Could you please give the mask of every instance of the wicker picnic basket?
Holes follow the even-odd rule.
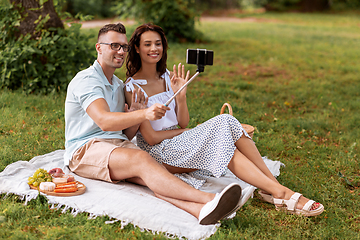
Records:
[[[250,136],[252,139],[254,132],[255,128],[253,126],[246,124],[241,123],[241,124],[244,129]],[[221,109],[220,114],[223,114],[227,106],[230,115],[233,115],[233,113],[231,105],[228,103],[224,103]]]

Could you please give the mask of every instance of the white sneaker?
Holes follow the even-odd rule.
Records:
[[[225,215],[224,219],[230,219],[235,217],[236,215],[237,210],[238,210],[248,201],[250,197],[253,197],[253,193],[255,189],[256,188],[252,186],[250,187],[246,187],[248,188],[243,189],[241,198],[240,198],[239,202],[235,208],[226,216]]]
[[[214,224],[221,220],[225,217],[232,213],[234,209],[237,205],[241,197],[242,190],[239,184],[235,183],[230,183],[227,187],[223,189],[221,193],[217,193],[214,199],[204,205],[200,212],[199,217],[199,224],[205,225],[209,225]]]

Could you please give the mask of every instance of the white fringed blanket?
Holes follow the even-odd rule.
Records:
[[[63,212],[70,210],[75,217],[77,213],[86,212],[92,217],[107,215],[115,221],[121,221],[122,227],[130,223],[142,229],[154,232],[161,232],[168,236],[184,237],[188,239],[204,239],[209,237],[215,233],[220,224],[204,226],[198,224],[198,220],[193,216],[169,203],[155,197],[153,193],[148,188],[124,182],[114,184],[96,180],[87,179],[75,175],[76,179],[84,184],[87,188],[85,193],[79,196],[65,197],[47,196],[48,202],[54,208],[64,207]],[[0,174],[0,193],[12,193],[23,197],[25,204],[30,200],[38,197],[38,191],[30,189],[27,183],[28,177],[32,175],[37,168],[43,168],[47,170],[58,167],[63,168],[67,174],[69,169],[63,167],[63,158],[64,150],[56,150],[56,151],[40,156],[35,157],[29,161],[18,161],[9,165]],[[245,203],[253,193],[254,187],[239,180],[230,172],[220,179],[210,178],[200,190],[211,192],[219,192],[228,184],[232,182],[239,182],[243,190],[243,197],[242,201]],[[275,176],[279,176],[282,163],[278,161],[273,161],[264,157],[264,161]]]

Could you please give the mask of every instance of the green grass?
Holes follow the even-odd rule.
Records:
[[[235,118],[256,127],[254,139],[262,155],[282,162],[287,166],[282,169],[279,181],[286,186],[324,204],[325,212],[317,217],[308,218],[288,215],[275,211],[273,206],[260,201],[256,196],[240,209],[235,219],[224,221],[212,239],[359,239],[360,233],[360,180],[359,147],[360,131],[359,127],[360,89],[360,47],[359,15],[299,14],[253,14],[258,22],[201,22],[198,26],[208,39],[207,43],[195,44],[170,44],[168,68],[179,62],[185,63],[186,48],[203,48],[214,50],[214,65],[206,67],[204,72],[188,87],[188,103],[191,117],[190,128],[218,114],[223,103],[228,102],[232,105]],[[44,96],[29,95],[1,90],[0,103],[0,172],[6,165],[19,160],[29,160],[34,156],[47,153],[64,147],[64,104],[65,94]],[[152,235],[129,225],[122,230],[119,222],[109,225],[104,224],[106,217],[88,220],[86,214],[81,214],[74,218],[69,213],[63,214],[58,210],[50,210],[43,196],[25,206],[16,195],[0,200],[0,214],[6,218],[0,225],[0,238],[25,239],[165,239],[163,235]],[[116,72],[124,80],[125,73],[123,69]],[[194,74],[196,66],[188,66]]]

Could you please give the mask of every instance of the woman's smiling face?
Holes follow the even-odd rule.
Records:
[[[163,47],[161,38],[160,34],[154,31],[146,31],[141,35],[139,47],[135,47],[137,52],[140,56],[142,62],[155,63],[157,63],[162,58],[163,52]]]

